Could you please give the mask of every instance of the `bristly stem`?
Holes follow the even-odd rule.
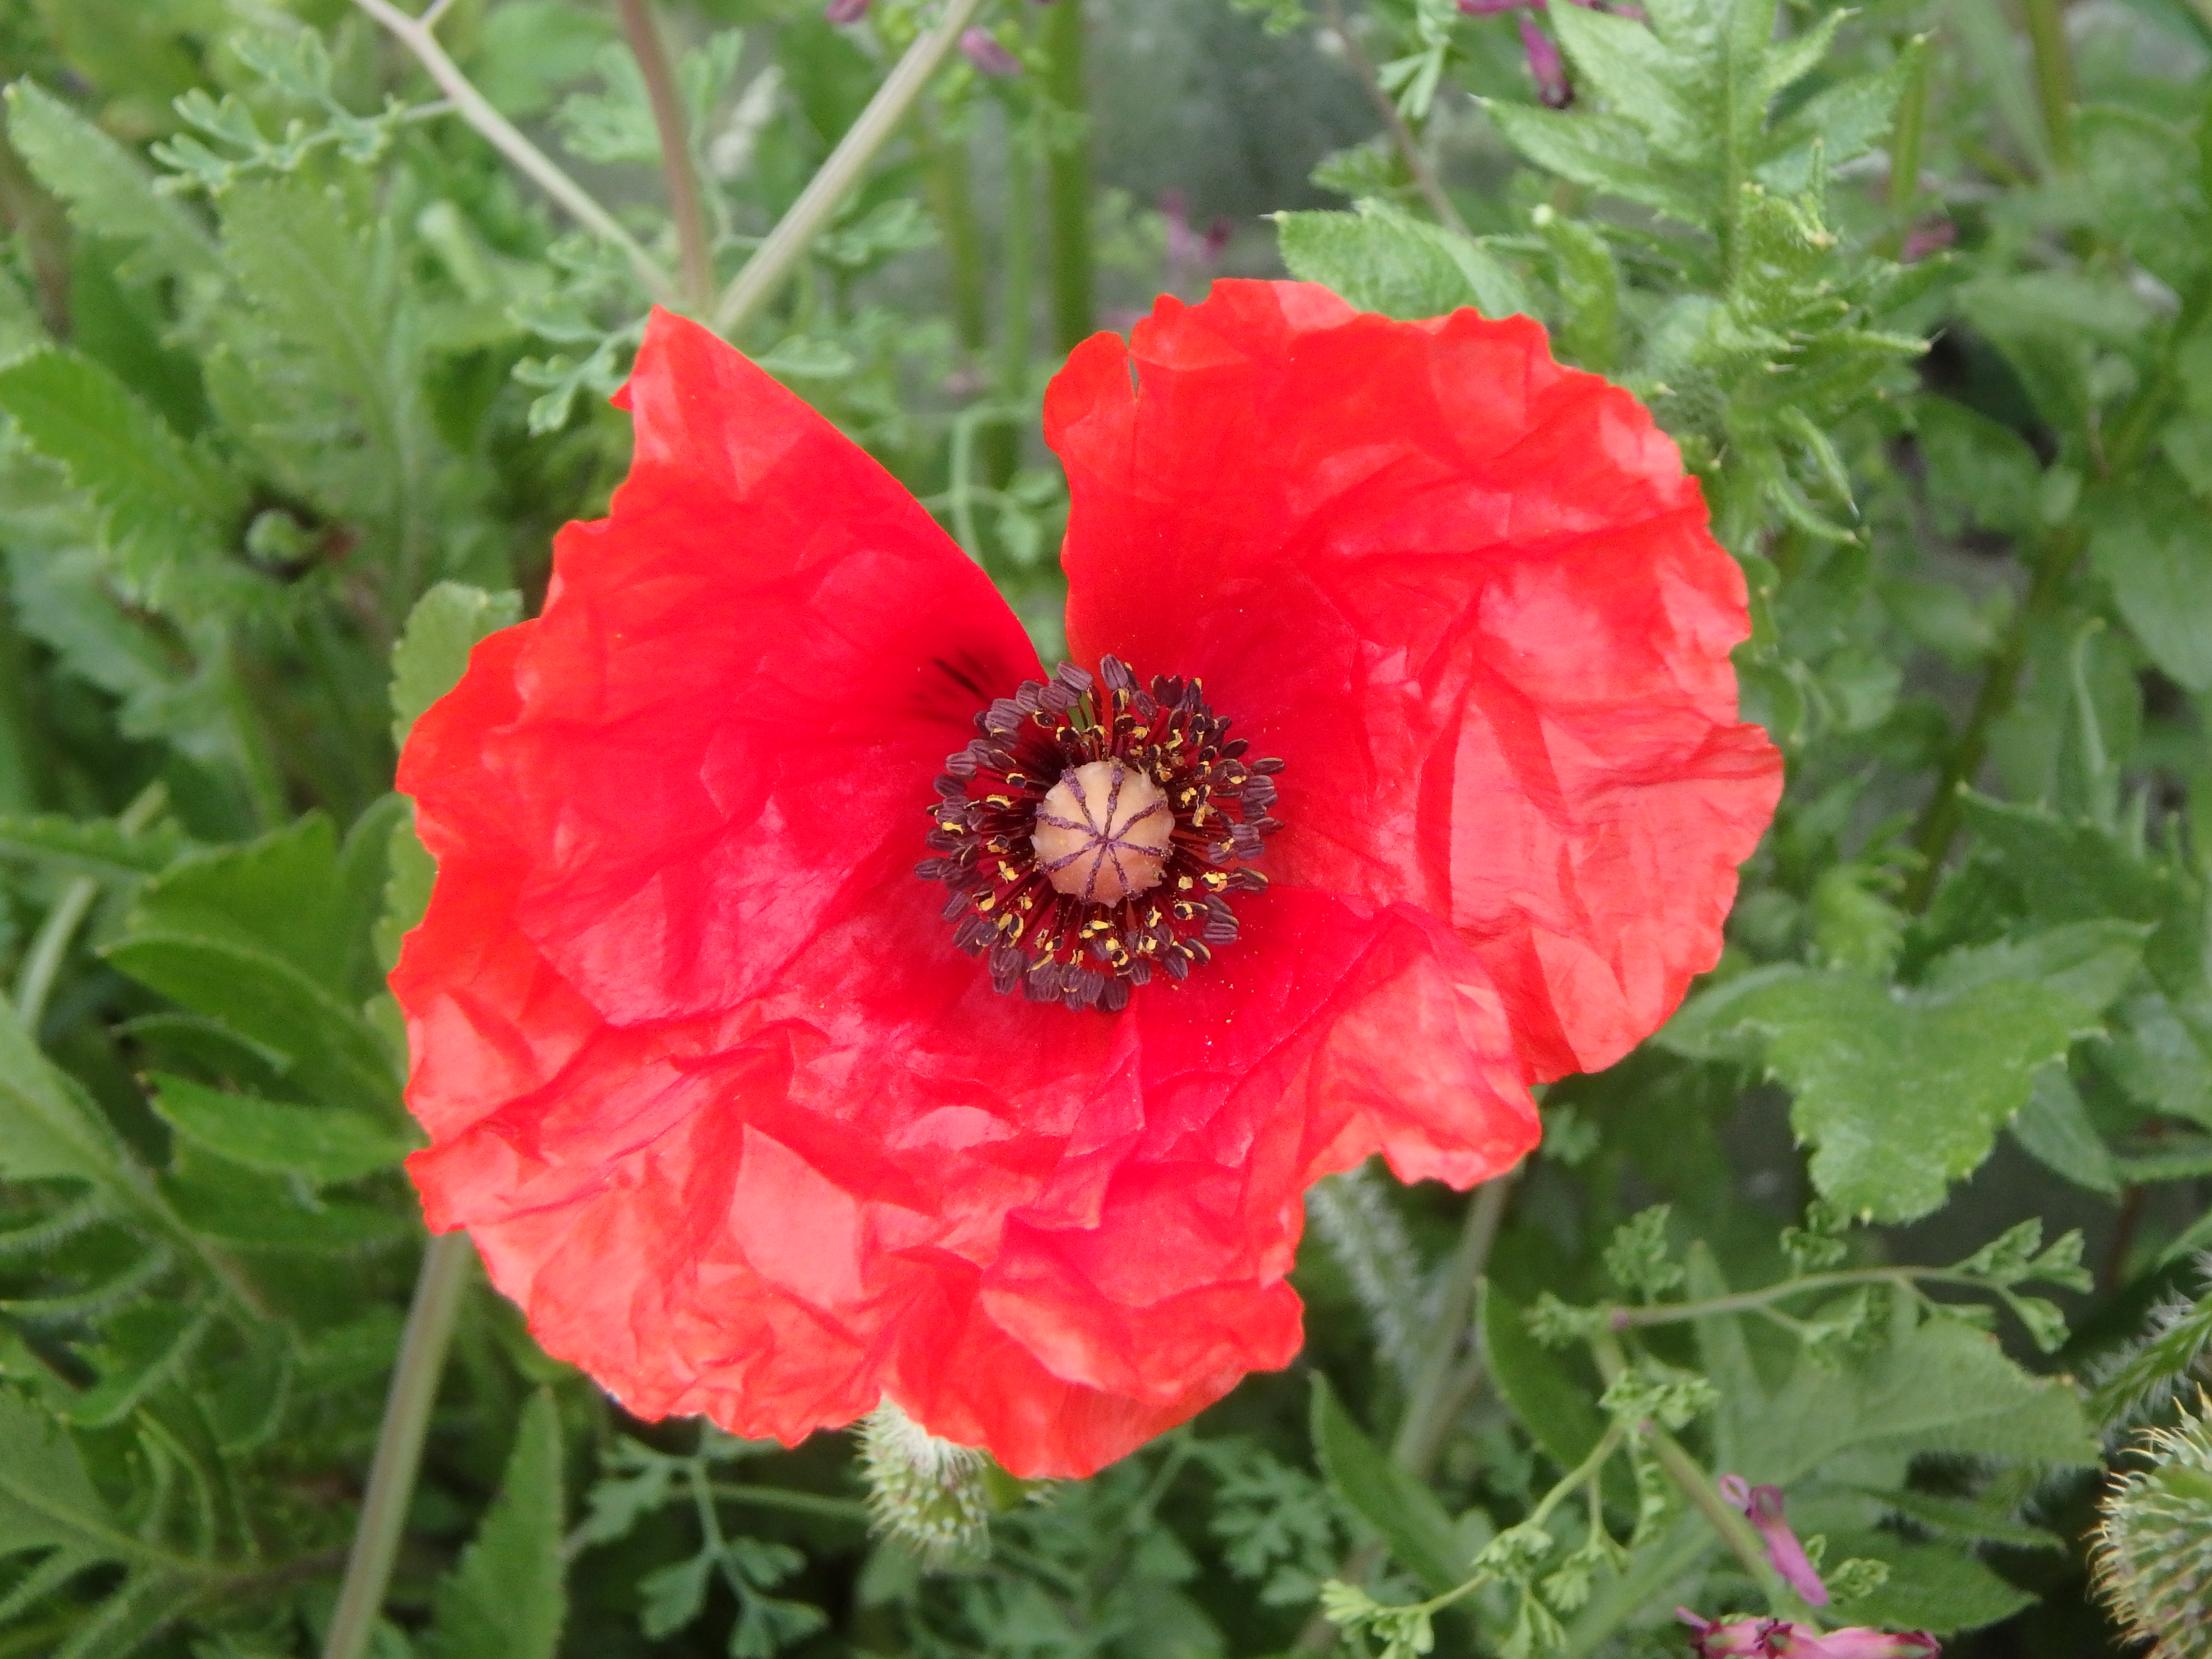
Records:
[[[362,1659],[368,1650],[395,1563],[447,1354],[475,1252],[466,1232],[456,1231],[432,1238],[425,1250],[394,1370],[357,1527],[322,1659]]]
[[[1047,242],[1049,248],[1054,345],[1059,353],[1067,353],[1094,331],[1094,272],[1091,223],[1091,160],[1084,58],[1085,21],[1080,0],[1056,0],[1043,21],[1043,40],[1049,56],[1045,84],[1054,105],[1084,119],[1082,131],[1068,144],[1048,153],[1046,167]]]
[[[455,64],[422,21],[403,12],[389,0],[354,0],[354,3],[407,48],[454,105],[454,111],[581,225],[622,251],[649,295],[658,301],[672,304],[678,297],[669,274],[592,197],[501,114]]]
[[[1393,100],[1381,84],[1374,69],[1351,30],[1339,0],[1328,0],[1327,15],[1330,28],[1342,44],[1346,59],[1383,120],[1385,130],[1420,195],[1443,224],[1463,235],[1471,234]]]
[[[709,319],[714,330],[732,337],[776,290],[822,226],[856,183],[958,40],[983,0],[947,0],[937,22],[916,38],[828,158],[721,295]]]
[[[712,298],[714,280],[711,243],[690,139],[689,126],[667,47],[650,0],[617,0],[623,28],[641,71],[655,125],[679,250],[679,275],[685,303],[694,309],[703,309]]]

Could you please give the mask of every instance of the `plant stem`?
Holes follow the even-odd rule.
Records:
[[[1054,104],[1083,119],[1082,131],[1064,148],[1050,151],[1046,162],[1046,238],[1050,255],[1054,345],[1059,354],[1067,353],[1094,331],[1093,261],[1091,227],[1091,156],[1084,59],[1085,23],[1081,0],[1058,0],[1046,13],[1042,34],[1049,56],[1045,87]]]
[[[1346,59],[1383,120],[1385,130],[1419,193],[1442,223],[1461,234],[1471,234],[1394,101],[1380,83],[1372,65],[1357,42],[1338,0],[1328,0],[1327,15],[1331,29],[1343,45]]]
[[[1664,1474],[1700,1513],[1760,1587],[1774,1612],[1819,1632],[1820,1626],[1811,1612],[1768,1560],[1763,1541],[1747,1517],[1720,1497],[1705,1469],[1657,1424],[1645,1424],[1642,1431]],[[1619,1340],[1608,1332],[1592,1338],[1590,1346],[1599,1373],[1608,1387],[1627,1369],[1627,1358]]]
[[[468,1234],[459,1231],[433,1237],[424,1253],[387,1399],[357,1527],[322,1659],[362,1659],[371,1642],[397,1556],[445,1360],[474,1253]]]
[[[46,915],[18,971],[12,998],[19,1027],[35,1039],[55,983],[71,943],[97,896],[100,883],[94,876],[79,876],[70,880]],[[166,786],[158,780],[146,787],[117,818],[118,828],[128,836],[147,828],[168,802]]]
[[[709,319],[714,331],[732,337],[775,292],[821,227],[854,185],[959,39],[982,0],[947,0],[937,23],[915,40],[823,165],[720,296]]]
[[[1918,179],[1931,82],[1930,56],[1925,36],[1917,36],[1905,48],[1916,59],[1899,103],[1891,141],[1891,168],[1887,193],[1887,204],[1893,215],[1905,215],[1919,194]],[[1898,240],[1902,242],[1902,227]]]
[[[714,1499],[816,1516],[867,1527],[872,1523],[872,1516],[866,1503],[777,1487],[736,1483],[714,1483],[709,1489]]]
[[[1444,1408],[1464,1400],[1467,1390],[1456,1361],[1473,1311],[1476,1290],[1503,1220],[1519,1166],[1480,1186],[1468,1206],[1461,1241],[1447,1279],[1433,1339],[1425,1353],[1390,1454],[1401,1467],[1419,1476],[1431,1466],[1453,1419]]]
[[[713,296],[714,276],[710,241],[684,112],[665,43],[649,0],[617,0],[624,34],[641,70],[655,125],[679,250],[679,277],[684,301],[693,310],[703,309]]]
[[[1930,1268],[1887,1267],[1843,1270],[1808,1275],[1771,1286],[1696,1301],[1601,1310],[1606,1328],[1615,1331],[1682,1322],[1721,1315],[1755,1311],[1800,1294],[1866,1285],[1887,1284],[1909,1287],[1922,1283],[1944,1283],[1980,1287],[1984,1281],[1948,1270]]]
[[[2060,173],[2070,171],[2074,166],[2073,120],[2075,80],[2060,0],[2021,0],[2031,49],[2039,101],[2053,167]]]
[[[2027,593],[1986,669],[1966,725],[1954,744],[1914,833],[1913,844],[1920,860],[1902,896],[1904,907],[1912,915],[1923,912],[1930,902],[1963,818],[1962,793],[1979,773],[1994,725],[2011,707],[2036,625],[2054,610],[2087,544],[2087,532],[2077,525],[2069,525],[2050,532],[2038,557]]]
[[[1656,1459],[1669,1480],[1702,1515],[1764,1591],[1772,1611],[1817,1632],[1820,1626],[1812,1610],[1783,1578],[1767,1558],[1764,1542],[1746,1516],[1720,1496],[1706,1470],[1669,1435],[1654,1425],[1647,1435]]]
[[[1035,177],[1030,160],[1010,118],[1008,125],[1006,196],[1001,230],[1000,327],[995,376],[1000,402],[1012,410],[1024,403],[1033,336],[1033,274],[1036,260],[1034,228]],[[1019,463],[1019,428],[1012,416],[982,429],[979,447],[984,479],[992,489],[1003,489],[1010,482]]]
[[[665,304],[677,298],[670,276],[661,266],[595,199],[501,114],[457,67],[427,27],[387,0],[354,0],[354,3],[405,46],[448,97],[462,118],[538,185],[581,225],[622,251],[650,296]]]
[[[988,342],[988,303],[987,263],[974,205],[969,152],[964,142],[949,139],[938,131],[925,108],[919,118],[927,155],[929,198],[945,246],[951,289],[951,309],[954,328],[963,347],[970,354],[980,354]]]

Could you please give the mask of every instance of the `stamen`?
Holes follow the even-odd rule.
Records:
[[[975,717],[979,737],[951,757],[936,783],[925,857],[915,873],[951,889],[945,913],[958,950],[986,959],[993,988],[1036,1001],[1120,1012],[1159,967],[1174,983],[1239,936],[1241,924],[1225,896],[1266,891],[1266,878],[1247,866],[1281,823],[1266,813],[1277,805],[1279,760],[1245,761],[1247,740],[1226,738],[1230,722],[1212,714],[1198,680],[1158,676],[1146,689],[1125,664],[1106,656],[1096,678],[1070,664],[991,704]]]

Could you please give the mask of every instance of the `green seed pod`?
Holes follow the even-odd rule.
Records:
[[[2195,1412],[2185,1409],[2175,1427],[2148,1430],[2136,1443],[2148,1465],[2116,1480],[2105,1496],[2094,1556],[2099,1588],[2131,1639],[2151,1643],[2150,1659],[2212,1659],[2212,1399],[2200,1392]]]

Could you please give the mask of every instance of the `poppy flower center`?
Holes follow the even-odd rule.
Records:
[[[1164,793],[1146,775],[1127,769],[1118,758],[1072,767],[1046,794],[1038,811],[1031,845],[1051,885],[1059,892],[1092,902],[1110,904],[1152,888],[1160,878],[1175,824]]]
[[[959,947],[971,956],[986,956],[995,989],[1115,1012],[1158,971],[1177,981],[1239,934],[1229,895],[1265,891],[1266,878],[1249,866],[1280,823],[1270,816],[1280,760],[1245,760],[1248,746],[1203,700],[1198,682],[1161,677],[1142,689],[1127,666],[1109,655],[1100,661],[1103,695],[1087,672],[1064,664],[1048,683],[1029,682],[975,717],[979,737],[948,760],[932,804],[931,856],[915,872],[951,889],[944,913]]]

